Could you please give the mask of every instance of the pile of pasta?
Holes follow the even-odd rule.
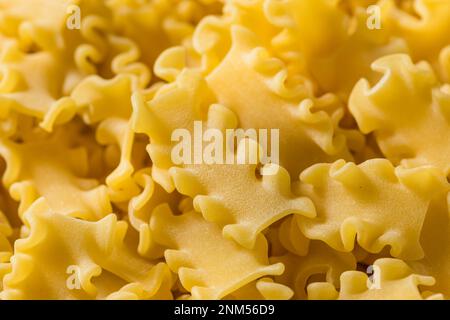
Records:
[[[0,299],[450,299],[450,0],[0,0],[0,285]],[[264,164],[176,164],[171,160],[172,132],[177,129],[192,131],[199,120],[205,129],[279,129],[280,160],[275,175],[261,175]],[[380,18],[379,27],[372,28],[370,19]]]

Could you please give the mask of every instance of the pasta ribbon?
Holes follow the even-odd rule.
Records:
[[[391,247],[391,256],[414,260],[422,258],[424,254],[420,241],[421,230],[432,199],[448,190],[448,183],[438,170],[428,167],[421,167],[412,169],[396,168],[386,159],[371,159],[359,165],[341,160],[331,164],[320,164],[310,167],[301,174],[301,182],[298,186],[297,193],[311,198],[317,209],[317,218],[313,219],[297,217],[300,229],[310,239],[322,240],[335,249],[341,251],[350,251],[354,249],[355,240],[363,248],[370,252],[379,253],[386,245]]]
[[[104,298],[120,289],[122,295],[124,290],[131,291],[131,287],[121,288],[131,284],[143,291],[142,296],[150,297],[154,295],[160,290],[170,290],[171,276],[169,271],[164,263],[156,265],[138,256],[124,241],[128,223],[117,220],[116,216],[112,214],[96,222],[88,222],[59,214],[51,209],[43,198],[39,198],[23,215],[30,227],[30,236],[16,241],[14,254],[11,259],[12,267],[12,272],[4,277],[4,289],[1,299],[83,299]]]
[[[254,280],[267,275],[274,275],[283,273],[284,268],[281,263],[269,264],[267,257],[267,242],[261,234],[257,240],[255,246],[252,250],[241,247],[232,241],[223,238],[220,228],[214,224],[206,221],[196,212],[191,211],[175,217],[167,206],[162,205],[156,208],[152,215],[151,222],[151,230],[156,241],[168,247],[164,254],[167,262],[172,271],[178,273],[182,284],[192,295],[192,299],[218,299],[223,297],[244,285]],[[227,260],[220,259],[226,253]]]
[[[376,70],[383,73],[383,78],[371,89],[367,80],[361,80],[356,84],[349,101],[349,108],[358,123],[360,130],[365,133],[374,132],[378,143],[385,156],[395,163],[402,163],[409,167],[424,165],[432,165],[442,170],[446,176],[450,173],[449,161],[450,157],[449,145],[446,140],[439,137],[448,137],[450,133],[450,92],[446,86],[441,86],[429,64],[422,62],[414,65],[407,55],[390,55],[377,60],[372,67]],[[404,116],[407,111],[408,117]]]
[[[434,283],[434,279],[430,277],[414,274],[404,261],[396,259],[380,259],[375,262],[375,267],[371,282],[367,275],[358,271],[347,271],[341,275],[341,287],[339,293],[328,283],[315,283],[308,286],[308,294],[311,299],[331,299],[336,298],[340,300],[421,300],[425,298],[420,292],[418,286],[429,286]],[[442,299],[441,295],[438,294],[427,297],[427,299]]]

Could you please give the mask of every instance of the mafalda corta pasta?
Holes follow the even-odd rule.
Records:
[[[0,299],[450,299],[450,0],[101,0],[0,0]]]

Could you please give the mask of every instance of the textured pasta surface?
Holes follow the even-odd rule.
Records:
[[[20,299],[106,299],[355,300],[450,300],[450,0],[0,0],[0,300]]]

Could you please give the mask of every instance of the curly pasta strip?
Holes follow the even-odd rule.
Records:
[[[294,299],[307,299],[306,288],[309,280],[312,276],[321,275],[325,275],[327,283],[337,284],[340,276],[344,271],[353,270],[356,266],[356,261],[351,253],[342,253],[333,250],[325,244],[317,241],[313,241],[309,248],[308,254],[303,257],[290,253],[277,257],[271,257],[270,260],[272,263],[279,262],[283,263],[287,270],[281,275],[275,277],[275,281],[288,286],[294,290]]]
[[[174,212],[179,210],[181,205],[181,195],[177,192],[168,193],[159,185],[154,183],[151,177],[151,168],[147,168],[138,171],[134,176],[134,178],[139,186],[142,187],[142,192],[131,199],[128,205],[128,217],[133,228],[139,232],[139,240],[138,253],[143,256],[154,259],[163,257],[164,250],[160,245],[156,244],[153,238],[149,223],[150,222],[151,214],[155,208],[162,204],[166,204],[170,206],[171,210]]]
[[[273,279],[268,277],[266,278],[262,278],[258,280],[246,285],[235,291],[231,294],[225,297],[224,300],[287,300],[291,299],[294,293],[290,288],[282,284],[275,283]]]
[[[165,49],[175,44],[187,43],[194,31],[195,25],[205,16],[219,13],[222,6],[221,1],[196,1],[164,0],[150,1],[143,3],[137,0],[113,0],[106,3],[112,13],[114,29],[120,34],[132,40],[138,45],[142,52],[142,61],[148,66],[153,66],[155,61],[160,53]]]
[[[13,231],[10,225],[8,220],[1,210],[0,213],[0,290],[3,290],[3,277],[11,271],[10,259],[12,255],[13,250],[10,242],[8,238],[12,235]]]
[[[278,173],[272,177],[266,176],[260,182],[256,175],[256,165],[226,165],[194,164],[177,167],[172,163],[171,151],[175,144],[169,136],[176,129],[183,128],[192,131],[195,119],[209,119],[204,121],[205,127],[221,129],[235,127],[236,120],[229,110],[219,105],[212,105],[206,116],[206,109],[211,98],[206,91],[206,82],[193,70],[185,70],[174,83],[160,89],[154,100],[147,105],[142,101],[135,101],[134,127],[136,131],[146,133],[151,140],[148,150],[154,164],[152,171],[155,180],[161,183],[168,191],[173,191],[171,186],[173,182],[179,192],[194,198],[194,206],[202,212],[206,219],[224,225],[224,235],[234,239],[248,248],[252,247],[259,233],[272,223],[292,213],[314,216],[314,210],[308,199],[295,197],[291,194],[289,176],[283,168],[279,168]],[[164,178],[155,174],[155,168],[160,168],[160,172],[165,172]],[[230,158],[237,159],[239,152],[230,151]],[[246,143],[241,143],[245,151],[250,152],[251,147],[245,149]],[[235,177],[232,182],[228,180],[229,175]],[[257,149],[252,149],[255,155]],[[250,213],[247,208],[252,208]]]
[[[427,59],[433,62],[436,60],[440,50],[450,43],[450,36],[447,31],[450,29],[450,4],[448,1],[432,0],[413,0],[409,12],[397,7],[393,0],[381,2],[381,6],[386,8],[385,13],[382,17],[384,23],[387,29],[393,34],[404,39],[407,43],[413,58],[416,61]]]
[[[66,139],[62,131],[48,138],[20,144],[5,140],[0,140],[0,153],[7,163],[7,167],[3,179],[3,184],[9,189],[10,193],[15,200],[20,201],[19,213],[20,217],[28,207],[39,197],[45,197],[52,209],[62,214],[79,217],[89,220],[96,220],[111,212],[111,207],[105,186],[101,186],[95,179],[84,178],[88,170],[88,161],[86,149],[82,147],[74,148],[70,146],[70,140]]]
[[[373,69],[383,73],[382,79],[371,89],[367,80],[362,79],[355,86],[349,100],[349,108],[363,133],[374,132],[378,143],[384,155],[396,164],[401,163],[408,167],[423,165],[432,165],[442,170],[445,175],[450,174],[450,146],[447,140],[441,138],[450,136],[450,88],[447,84],[441,87],[428,63],[422,62],[415,65],[407,55],[390,55],[382,58],[373,63]],[[407,113],[407,117],[403,116]]]
[[[376,29],[368,27],[368,15],[365,8],[357,6],[354,10],[353,16],[349,16],[338,4],[338,1],[321,0],[317,1],[305,0],[287,0],[283,1],[267,0],[264,6],[268,19],[284,29],[277,38],[277,46],[303,55],[309,72],[316,81],[322,91],[335,93],[346,100],[354,84],[362,77],[368,77],[372,79],[376,76],[370,69],[370,64],[375,60],[387,54],[408,52],[407,44],[400,38],[393,38],[387,27]],[[382,7],[381,16],[388,15],[389,10]]]
[[[263,48],[258,46],[251,31],[240,27],[232,27],[233,46],[221,63],[207,78],[207,82],[218,98],[219,102],[233,111],[239,119],[239,126],[245,129],[250,128],[280,128],[280,165],[286,168],[293,177],[297,177],[302,170],[317,161],[329,162],[340,158],[352,159],[348,146],[360,145],[362,138],[354,131],[346,131],[337,126],[343,114],[343,109],[335,107],[336,103],[332,96],[327,95],[321,98],[314,98],[305,85],[301,84],[293,87],[286,83],[286,71],[283,67],[282,62],[271,57]],[[305,153],[311,157],[304,157]]]
[[[298,226],[297,219],[293,215],[286,218],[281,224],[278,230],[278,234],[279,240],[282,246],[291,253],[300,256],[306,256],[308,253],[310,244],[310,240],[303,235]]]
[[[171,164],[171,148],[174,143],[168,136],[172,130],[182,127],[192,131],[195,117],[200,117],[206,106],[201,99],[208,99],[206,94],[200,96],[200,89],[206,85],[202,79],[197,77],[192,71],[186,70],[180,77],[178,81],[161,90],[160,94],[146,106],[141,102],[136,105],[135,122],[136,130],[144,132],[152,139],[148,149],[154,164],[153,170],[157,167],[164,165],[171,176],[178,191],[191,197],[195,197],[194,202],[195,207],[202,212],[207,219],[224,225],[224,235],[232,238],[248,248],[252,247],[258,233],[274,222],[291,213],[297,213],[312,217],[315,212],[308,199],[294,197],[290,191],[289,176],[282,167],[275,176],[264,176],[261,182],[256,176],[256,165],[195,164],[178,167]],[[212,105],[209,110],[207,127],[219,128],[234,127],[235,119],[229,111],[219,105]],[[180,108],[180,101],[188,104],[175,119],[171,110]],[[227,180],[230,175],[235,177],[232,182]],[[237,159],[235,154],[231,154],[232,159]],[[252,143],[249,148],[257,146]],[[267,197],[272,200],[267,203]],[[247,144],[241,143],[244,148]],[[156,175],[155,180],[160,179]]]
[[[163,263],[155,265],[147,260],[140,258],[124,241],[128,224],[121,221],[117,222],[116,216],[112,214],[97,222],[88,222],[61,215],[51,210],[44,199],[40,197],[28,210],[24,215],[30,228],[30,233],[28,237],[16,241],[14,255],[11,259],[12,267],[12,272],[4,277],[4,290],[1,294],[1,299],[82,299],[105,298],[110,294],[120,289],[126,285],[133,284],[145,292],[144,296],[149,297],[156,294],[158,290],[169,290],[171,286],[171,276],[167,266]],[[73,270],[76,270],[74,280],[69,277]]]
[[[444,294],[448,300],[450,297],[450,250],[447,245],[440,245],[450,243],[450,193],[446,196],[436,200],[431,205],[425,221],[421,237],[421,243],[425,252],[425,257],[421,260],[408,262],[415,272],[431,276],[436,280],[435,284],[429,288],[432,291]]]
[[[115,202],[123,202],[130,199],[139,193],[139,188],[132,177],[135,170],[141,168],[132,149],[139,145],[129,121],[132,112],[131,97],[134,92],[141,92],[151,96],[153,89],[145,90],[142,88],[138,76],[127,74],[120,74],[111,79],[106,79],[96,76],[91,76],[86,78],[75,88],[71,94],[71,98],[75,101],[79,109],[84,122],[90,125],[98,124],[96,130],[96,139],[101,145],[105,145],[110,148],[115,147],[119,148],[120,157],[115,168],[106,178],[106,184],[108,187],[111,200]]]
[[[308,217],[315,217],[315,208],[308,198],[294,196],[290,189],[290,179],[288,173],[282,168],[278,166],[276,174],[264,176],[260,180],[256,175],[257,165],[194,165],[183,168],[172,167],[171,172],[177,189],[181,193],[194,198],[194,208],[202,213],[205,219],[223,226],[223,235],[228,238],[233,239],[246,248],[252,248],[255,244],[258,234],[273,223],[290,214],[296,214]],[[234,177],[233,181],[229,181],[225,186],[223,182],[230,176]],[[255,154],[257,145],[248,141]],[[274,168],[269,165],[262,168],[264,170]],[[241,147],[247,142],[243,140]]]
[[[371,281],[364,272],[354,271],[350,271],[344,272],[341,276],[340,290],[338,293],[330,283],[313,283],[308,286],[308,298],[314,300],[330,299],[349,300],[424,300],[424,295],[419,291],[419,286],[430,286],[436,281],[431,277],[415,274],[408,266],[405,262],[397,259],[386,259],[378,259],[374,264],[374,271]],[[442,295],[438,294],[427,297],[427,299],[442,299]]]
[[[36,42],[39,50],[33,54],[19,49],[19,43],[12,40],[1,62],[3,78],[0,98],[7,113],[11,110],[36,117],[41,120],[41,126],[50,132],[54,125],[69,121],[79,110],[74,100],[69,96],[71,91],[85,76],[97,72],[103,77],[109,77],[116,74],[125,74],[136,75],[140,86],[145,87],[150,79],[150,72],[146,66],[136,61],[140,55],[138,47],[130,40],[109,34],[110,27],[105,17],[89,14],[96,4],[83,1],[80,5],[86,17],[82,19],[80,30],[68,30],[65,26],[60,26],[61,30],[48,34],[42,37],[58,42],[51,46],[41,42],[41,38],[36,36],[40,27],[30,22],[24,22],[20,24],[32,30],[30,38],[32,43]],[[95,12],[103,12],[97,8]]]
[[[284,269],[282,264],[269,264],[267,257],[267,243],[264,236],[260,235],[257,240],[255,246],[252,250],[246,249],[231,241],[223,238],[221,230],[217,225],[206,221],[197,212],[191,211],[178,216],[173,216],[167,204],[156,208],[152,215],[150,225],[155,240],[168,248],[164,254],[169,267],[178,274],[182,284],[192,295],[192,299],[219,299],[254,280],[264,276],[281,274]],[[228,256],[226,260],[220,258],[224,255]]]
[[[317,216],[314,220],[296,216],[300,228],[307,238],[324,241],[333,248],[340,251],[350,251],[354,249],[355,241],[363,248],[370,252],[376,253],[381,251],[386,245],[391,247],[390,252],[392,256],[408,259],[419,259],[423,257],[424,253],[420,243],[420,236],[424,220],[431,201],[434,197],[445,192],[449,187],[448,183],[438,170],[428,167],[421,167],[413,169],[407,169],[400,167],[394,168],[387,159],[372,159],[358,165],[341,160],[331,164],[317,164],[304,171],[301,175],[301,182],[298,186],[297,193],[311,198],[317,209]]]
[[[450,83],[450,45],[441,50],[439,57],[439,63],[440,67],[438,72],[440,75],[443,82]]]

